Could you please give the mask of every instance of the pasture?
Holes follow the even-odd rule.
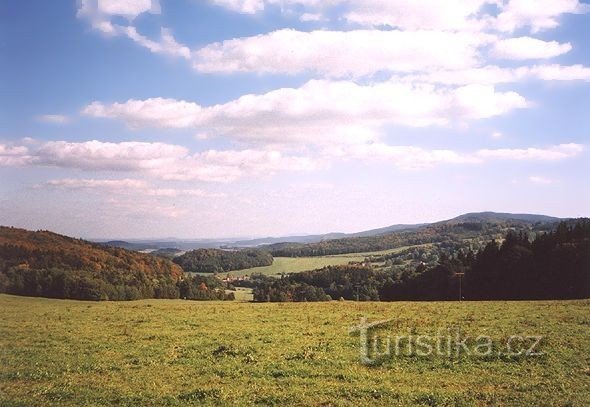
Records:
[[[590,405],[590,301],[498,302],[357,303],[353,302],[300,303],[195,302],[179,300],[146,300],[130,302],[85,302],[0,295],[0,406],[38,406],[55,405],[78,406],[125,405],[179,406],[184,405],[289,405],[336,406],[379,405],[477,406],[490,405]],[[439,328],[454,326],[471,336],[485,333],[501,343],[510,335],[543,335],[542,357],[399,356],[370,367],[359,362],[359,335],[349,334],[349,328],[358,323],[362,316],[370,321],[392,319],[392,330],[397,332],[430,333]]]
[[[424,245],[406,246],[398,248],[381,251],[345,254],[325,256],[303,257],[275,257],[272,265],[239,270],[217,274],[221,277],[225,276],[229,274],[233,276],[243,276],[258,273],[270,276],[278,276],[282,274],[295,273],[322,268],[328,266],[346,265],[350,262],[362,262],[369,256],[375,256],[396,253],[414,247],[429,246],[429,243]]]

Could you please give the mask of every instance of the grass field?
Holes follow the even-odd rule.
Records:
[[[34,406],[57,405],[75,406],[128,405],[178,406],[183,405],[301,405],[331,406],[384,405],[447,405],[451,406],[492,405],[525,405],[590,406],[590,301],[535,302],[421,303],[355,303],[351,302],[260,304],[232,302],[193,302],[178,300],[155,300],[95,303],[18,297],[0,295],[0,406]],[[375,366],[359,364],[359,336],[347,332],[363,315],[371,321],[393,318],[392,329],[426,334],[439,327],[458,326],[469,335],[485,333],[500,341],[513,334],[543,334],[542,357],[500,357],[398,356]]]
[[[418,247],[426,245],[418,245],[414,246],[408,246],[382,251],[359,253],[325,256],[303,257],[275,257],[272,266],[259,267],[229,272],[230,273],[219,273],[220,277],[229,274],[236,276],[250,275],[253,273],[259,273],[271,276],[276,276],[282,273],[295,273],[310,270],[318,269],[326,266],[337,265],[344,265],[350,262],[361,262],[367,257],[373,255],[381,255],[399,252],[412,247]]]

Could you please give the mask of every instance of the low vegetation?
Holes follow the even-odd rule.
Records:
[[[434,302],[412,303],[355,302],[289,303],[194,302],[174,300],[144,300],[132,302],[85,302],[0,295],[0,406],[135,406],[298,405],[329,406],[390,405],[413,406],[513,406],[532,405],[559,406],[590,406],[590,373],[586,350],[590,348],[590,304],[589,300],[540,302]],[[362,316],[371,321],[393,318],[391,332],[430,334],[441,328],[458,327],[471,338],[483,333],[500,342],[510,335],[543,335],[542,357],[496,356],[485,357],[407,356],[393,357],[374,367],[359,364],[359,336],[348,331]]]

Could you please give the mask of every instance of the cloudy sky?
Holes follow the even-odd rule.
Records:
[[[434,221],[481,210],[540,213],[564,217],[590,215],[590,119],[590,3],[573,0],[83,0],[17,1],[0,3],[0,224],[53,231],[80,237],[138,238],[175,236],[185,238],[267,236],[300,233],[351,232],[393,224]]]

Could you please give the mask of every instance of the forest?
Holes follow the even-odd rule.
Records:
[[[255,275],[250,283],[254,288],[254,301],[320,301],[328,299],[340,299],[365,301],[432,300],[508,300],[541,299],[577,299],[590,297],[590,220],[584,219],[571,224],[561,222],[554,231],[537,234],[533,240],[526,232],[508,231],[502,243],[492,239],[483,249],[476,252],[462,248],[449,255],[442,255],[436,265],[429,267],[422,263],[412,270],[394,268],[375,270],[370,266],[356,265],[332,266],[317,270],[294,274],[278,279]]]
[[[368,301],[429,300],[459,300],[577,299],[590,297],[590,219],[561,222],[550,230],[543,226],[532,230],[522,225],[472,224],[438,225],[442,231],[437,242],[385,254],[371,255],[362,262],[285,275],[280,278],[252,274],[249,280],[236,283],[253,288],[254,300],[260,302],[351,300]],[[266,251],[249,249],[232,251],[205,249],[195,250],[174,258],[174,262],[166,258],[92,243],[44,231],[32,232],[20,229],[0,227],[0,292],[22,295],[89,300],[131,300],[147,298],[179,298],[205,300],[226,300],[234,297],[225,283],[214,275],[187,275],[183,272],[212,273],[272,264],[274,258]],[[411,232],[416,239],[436,236],[432,230]],[[489,235],[495,236],[486,242],[482,240]]]
[[[182,255],[176,257],[172,260],[186,272],[199,273],[216,273],[272,265],[273,261],[273,257],[269,252],[254,249],[232,250],[210,249],[198,249],[187,252]]]
[[[149,298],[224,299],[232,299],[232,294],[226,295],[222,282],[216,278],[199,276],[185,277],[181,267],[164,258],[113,247],[109,247],[44,231],[33,232],[14,228],[0,227],[0,292],[22,295],[89,300],[131,300]]]
[[[431,224],[416,229],[404,230],[377,235],[326,240],[314,243],[277,243],[260,247],[269,251],[274,257],[293,257],[318,256],[379,251],[406,246],[434,243],[455,242],[467,239],[477,239],[487,241],[500,238],[509,230],[519,230],[533,232],[540,232],[547,231],[552,227],[551,223],[535,223],[518,220],[499,220],[491,222],[477,222],[449,221]]]

